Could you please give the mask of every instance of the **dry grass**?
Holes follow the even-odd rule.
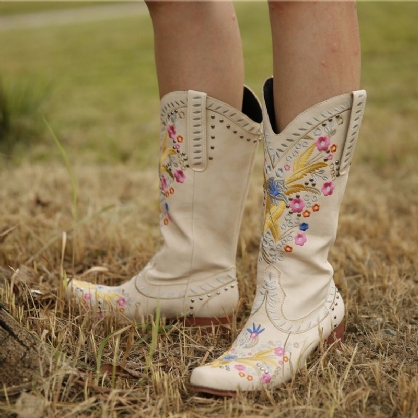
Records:
[[[366,118],[362,143],[353,169],[340,220],[339,237],[331,255],[339,285],[348,305],[348,326],[345,343],[338,349],[315,355],[294,381],[275,391],[229,399],[204,398],[188,392],[187,385],[191,368],[215,357],[228,347],[236,332],[202,334],[199,329],[185,329],[177,325],[155,324],[130,325],[120,333],[110,335],[120,328],[111,321],[97,323],[69,308],[61,298],[63,273],[114,285],[127,279],[142,267],[159,246],[156,193],[149,201],[150,191],[158,189],[155,171],[138,172],[128,167],[75,167],[78,177],[78,224],[74,231],[69,175],[62,166],[52,164],[47,173],[44,166],[23,165],[1,172],[1,225],[15,228],[1,244],[1,283],[0,298],[25,325],[67,355],[75,373],[66,377],[64,385],[58,369],[29,392],[41,403],[42,416],[191,416],[298,416],[302,417],[345,416],[416,416],[418,405],[418,297],[417,253],[418,231],[416,223],[418,202],[417,175],[412,163],[391,164],[391,175],[381,175],[367,162],[368,148],[366,135],[371,127]],[[245,318],[253,294],[259,231],[261,164],[259,159],[243,224],[238,260],[242,301],[238,314],[239,319]],[[15,409],[13,398],[0,403],[5,416]],[[43,297],[31,297],[30,289],[42,290]],[[409,146],[397,140],[399,148]],[[390,146],[389,139],[380,146]],[[152,342],[153,331],[157,338]],[[67,231],[65,241],[62,231]]]
[[[17,401],[17,396],[0,396],[0,416],[39,417],[253,417],[257,416],[288,417],[418,417],[418,173],[416,166],[418,155],[418,116],[416,72],[417,57],[410,52],[418,37],[413,13],[417,5],[403,5],[402,20],[391,20],[399,5],[373,6],[360,4],[365,44],[364,83],[370,94],[365,121],[341,213],[338,237],[331,254],[336,279],[347,304],[346,342],[341,347],[316,353],[293,381],[273,391],[239,396],[235,399],[201,397],[189,392],[187,386],[191,369],[215,357],[228,347],[248,314],[255,288],[255,275],[261,215],[261,153],[253,177],[238,249],[238,264],[241,300],[237,316],[237,328],[228,333],[203,333],[198,329],[184,329],[177,324],[151,323],[123,327],[108,320],[97,323],[65,304],[62,295],[66,275],[113,285],[127,279],[141,269],[161,244],[158,228],[158,179],[154,163],[138,171],[137,160],[100,165],[74,145],[80,154],[77,160],[70,158],[72,169],[78,177],[77,222],[75,226],[71,181],[63,163],[50,155],[52,145],[43,145],[48,151],[48,158],[35,164],[26,158],[9,163],[2,161],[0,173],[0,300],[28,328],[66,355],[71,367],[70,373],[59,367],[54,368]],[[373,39],[383,34],[388,37],[384,46]],[[68,132],[73,123],[71,118],[63,131]],[[72,135],[82,129],[75,122]],[[41,290],[42,296],[34,294],[31,290]],[[18,65],[9,58],[9,66]],[[258,66],[249,72],[261,72]]]

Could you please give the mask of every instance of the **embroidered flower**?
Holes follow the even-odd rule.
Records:
[[[320,136],[317,141],[316,144],[317,149],[320,151],[326,151],[328,148],[330,144],[330,141],[328,137],[326,136]]]
[[[336,152],[338,148],[336,144],[334,144],[330,147],[330,151],[334,153]]]
[[[183,137],[179,135],[177,137],[177,141],[180,143],[184,142],[183,141]]]
[[[301,246],[303,246],[307,240],[306,235],[303,233],[298,233],[295,238],[295,241],[296,245]]]
[[[167,126],[167,130],[168,134],[171,139],[175,139],[176,133],[175,126],[172,124],[171,124]]]
[[[262,374],[260,381],[261,379],[261,383],[266,384],[270,383],[272,379],[272,376],[268,373],[263,373],[263,376]]]
[[[331,154],[328,155],[328,160],[332,160],[333,159],[333,155]]]
[[[293,212],[298,213],[302,212],[305,205],[304,201],[302,199],[298,198],[295,198],[291,200],[289,204]]]
[[[291,246],[287,245],[284,247],[285,252],[291,253],[293,250],[293,248]]]
[[[306,218],[310,217],[310,211],[308,210],[304,210],[302,215]]]
[[[172,187],[170,187],[169,192],[171,194],[175,193],[174,192],[174,188]]]
[[[261,329],[261,324],[256,328],[255,324],[253,322],[253,326],[252,329],[248,328],[247,327],[247,331],[250,333],[250,337],[251,339],[255,339],[266,329]]]
[[[178,183],[183,183],[185,179],[185,175],[183,171],[181,170],[176,170],[174,173],[174,177]]]
[[[284,355],[284,351],[283,347],[276,347],[274,351],[275,355],[280,356],[280,357]]]
[[[127,303],[127,301],[124,297],[120,297],[117,302],[117,303],[120,307],[124,307]]]
[[[315,204],[312,206],[312,209],[314,212],[318,212],[320,210],[320,206],[319,204]]]
[[[167,187],[167,182],[165,177],[163,175],[160,179],[161,189],[164,191],[166,191]]]
[[[330,182],[325,182],[321,190],[322,190],[323,195],[326,196],[332,195],[334,189],[334,185],[333,181],[328,181]]]
[[[253,376],[249,375],[248,374],[247,379],[248,381],[252,381],[253,380]]]
[[[309,229],[309,224],[304,222],[305,223],[303,223],[299,225],[299,229],[302,231],[307,231],[305,230]]]
[[[290,165],[286,164],[285,163],[284,168],[287,172],[288,171],[290,170]]]
[[[167,218],[166,217],[163,221],[164,225],[166,225],[167,226],[169,222]]]
[[[180,149],[180,145],[178,144],[174,144],[173,147],[173,149],[178,150]]]
[[[91,300],[92,298],[92,294],[89,292],[84,294],[84,299],[87,300]]]
[[[246,366],[238,364],[239,365],[235,365],[234,368],[240,371],[244,371],[246,370]]]
[[[224,356],[223,359],[223,360],[228,361],[232,361],[238,358],[237,357],[237,356],[232,354],[228,354]]]
[[[287,189],[285,185],[284,180],[276,180],[273,178],[268,178],[266,186],[266,190],[269,196],[274,200],[279,200],[287,202],[287,199],[284,193]]]
[[[241,377],[245,377],[245,373],[241,372],[239,372],[239,376]]]

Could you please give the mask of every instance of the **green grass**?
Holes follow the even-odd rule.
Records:
[[[0,4],[0,16],[14,16],[23,14],[44,12],[65,10],[100,6],[104,4],[110,4],[115,2],[91,1],[70,1],[56,0],[47,2],[43,1],[2,1]],[[125,3],[123,2],[117,2],[118,3]]]

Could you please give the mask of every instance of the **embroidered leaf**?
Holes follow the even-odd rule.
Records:
[[[307,188],[306,186],[306,191],[308,191],[312,193],[320,195],[320,191],[316,188],[308,186]]]
[[[287,195],[289,195],[297,193],[303,191],[307,191],[307,187],[301,184],[296,184],[287,189],[286,194]]]
[[[324,162],[315,162],[317,163],[312,163],[307,166],[296,171],[286,179],[286,185],[287,185],[295,181],[302,179],[306,175],[315,171],[323,167],[326,167],[328,164]]]
[[[285,209],[285,202],[281,201],[279,206],[274,205],[271,203],[271,199],[269,195],[267,195],[266,200],[265,222],[264,225],[264,232],[270,229],[272,236],[276,243],[280,237],[280,231],[278,227],[277,222],[283,213]]]
[[[173,174],[171,170],[168,170],[166,166],[162,164],[160,167],[160,175],[165,172],[165,173],[169,174],[172,179],[174,179],[174,178]]]
[[[312,144],[307,150],[299,155],[295,161],[294,166],[294,170],[296,171],[300,169],[305,167],[310,156],[311,156],[314,149],[316,145],[314,144]]]

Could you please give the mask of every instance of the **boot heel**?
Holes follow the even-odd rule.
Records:
[[[231,317],[227,316],[219,318],[201,317],[190,317],[184,318],[184,326],[189,327],[203,327],[220,326],[224,326],[222,327],[228,326],[232,323],[233,319],[231,315]]]
[[[345,323],[343,320],[332,332],[331,334],[326,340],[327,345],[331,345],[336,342],[344,342]]]

